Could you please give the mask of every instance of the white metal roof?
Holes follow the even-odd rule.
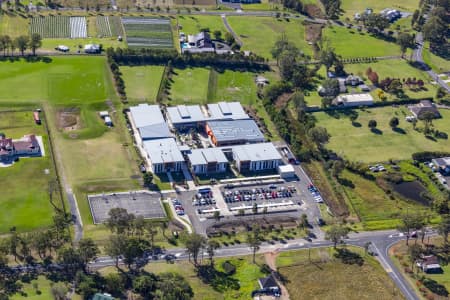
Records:
[[[242,106],[239,102],[221,102],[213,104],[208,104],[208,109],[212,120],[225,120],[248,119],[249,117],[245,112]]]
[[[140,104],[136,106],[130,107],[130,112],[134,122],[137,128],[145,127],[146,126],[153,125],[161,123],[165,123],[164,118],[158,105]]]
[[[278,166],[279,171],[282,173],[288,173],[295,172],[295,171],[294,167],[290,164],[286,164],[288,165],[282,165]]]
[[[355,102],[360,102],[364,101],[373,102],[373,98],[370,94],[366,93],[363,93],[359,94],[352,94],[342,95],[338,96],[338,100],[344,102],[350,103]]]
[[[184,159],[178,147],[178,146],[173,138],[166,138],[162,139],[150,140],[143,142],[143,146],[147,153],[152,164],[159,163],[165,163],[180,162],[184,161]]]
[[[192,152],[188,154],[189,161],[190,161],[192,165],[204,165],[204,164],[216,162],[217,163],[227,163],[228,161],[220,148],[205,148],[203,149],[194,149],[190,151]]]
[[[215,121],[211,121],[207,123],[214,136],[218,142],[235,141],[239,140],[243,140],[247,142],[265,142],[264,136],[258,127],[254,120],[248,119],[242,120],[235,120]]]
[[[232,147],[232,150],[235,156],[241,161],[253,161],[276,160],[281,160],[281,156],[280,154],[272,143],[258,143],[256,144],[250,144],[235,146]]]
[[[170,120],[173,124],[179,124],[195,122],[201,122],[207,120],[208,117],[204,115],[201,109],[200,105],[188,105],[190,106],[182,105],[171,107],[167,107],[167,115]]]

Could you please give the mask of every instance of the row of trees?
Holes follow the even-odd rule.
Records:
[[[13,39],[7,35],[0,35],[0,51],[3,51],[3,55],[5,56],[9,55],[13,56],[17,48],[20,52],[23,57],[25,52],[29,48],[35,56],[37,50],[42,46],[42,39],[40,35],[34,32],[30,37],[25,35],[17,37]]]

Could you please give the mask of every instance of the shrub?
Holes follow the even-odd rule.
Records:
[[[236,270],[236,268],[231,262],[227,260],[222,263],[222,267],[223,269],[225,274],[229,276],[235,274]]]

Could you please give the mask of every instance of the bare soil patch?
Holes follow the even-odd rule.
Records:
[[[323,25],[319,24],[309,24],[305,26],[305,37],[306,41],[313,43],[314,43],[320,40],[322,35],[322,31]]]
[[[292,93],[283,93],[282,95],[277,98],[274,104],[277,109],[280,109],[286,106],[288,103],[292,95]]]
[[[307,15],[313,18],[323,18],[324,16],[323,12],[319,6],[315,4],[309,4],[305,5],[305,10]]]
[[[77,130],[81,128],[80,119],[80,114],[79,109],[75,108],[64,108],[66,109],[62,109],[57,112],[57,125],[59,129],[66,131],[72,131]]]

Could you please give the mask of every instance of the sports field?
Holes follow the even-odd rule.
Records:
[[[393,107],[378,108],[362,110],[357,110],[358,116],[356,122],[362,126],[354,126],[346,115],[339,114],[335,117],[322,112],[314,114],[318,121],[318,126],[322,126],[326,128],[331,136],[329,144],[325,146],[352,161],[374,162],[385,161],[392,159],[410,159],[413,153],[421,151],[448,151],[450,144],[450,140],[440,139],[434,140],[428,139],[420,132],[415,131],[412,124],[405,121],[405,116],[411,113],[404,107],[395,108]],[[450,126],[450,111],[441,109],[440,112],[443,118],[433,121],[435,128],[441,131],[448,133]],[[399,128],[403,129],[404,133],[392,130],[389,125],[389,120],[394,116],[398,117],[400,122]],[[373,133],[368,127],[368,121],[372,119],[376,120],[378,124],[379,133]],[[423,123],[419,121],[416,127],[423,127]]]
[[[250,17],[246,18],[238,16],[226,17],[233,30],[239,35],[243,43],[242,50],[248,50],[253,52],[266,58],[273,59],[270,52],[276,41],[284,32],[288,39],[308,55],[312,55],[312,50],[305,40],[305,29],[300,20],[290,19],[278,19],[266,17]]]
[[[11,166],[4,168],[0,166],[0,189],[2,193],[0,200],[0,204],[2,208],[0,211],[0,234],[8,232],[10,228],[16,226],[18,231],[28,231],[48,226],[52,223],[52,218],[54,211],[48,193],[48,183],[56,178],[55,172],[50,153],[50,148],[45,131],[46,124],[39,126],[34,123],[31,109],[25,112],[0,112],[0,131],[8,137],[15,139],[21,138],[24,134],[35,134],[43,137],[45,151],[46,155],[42,157],[22,158]],[[61,208],[61,199],[56,192],[54,195],[54,203]],[[0,107],[0,111],[4,109]]]
[[[175,69],[174,74],[172,78],[173,82],[171,86],[169,98],[172,105],[180,104],[184,104],[207,103],[208,86],[210,70],[206,68],[187,68],[183,69]]]
[[[164,70],[164,66],[123,66],[119,68],[122,73],[122,77],[125,82],[125,87],[128,100],[132,102],[148,102],[152,103],[156,101],[158,91]]]
[[[369,299],[404,299],[400,292],[376,259],[370,256],[364,254],[364,250],[356,247],[347,247],[346,249],[352,253],[351,256],[358,257],[363,265],[347,263],[344,263],[342,259],[335,257],[336,250],[329,248],[325,248],[313,249],[309,252],[306,250],[282,252],[276,260],[276,264],[281,275],[286,279],[288,292],[291,299],[330,299],[346,299],[350,300]],[[309,261],[309,254],[311,258]]]
[[[399,46],[397,44],[389,42],[376,38],[365,32],[358,32],[357,30],[349,29],[337,26],[333,26],[332,28],[327,27],[322,30],[323,36],[329,40],[331,46],[335,49],[336,53],[340,55],[344,58],[359,57],[368,57],[391,56],[400,56],[401,54]]]

